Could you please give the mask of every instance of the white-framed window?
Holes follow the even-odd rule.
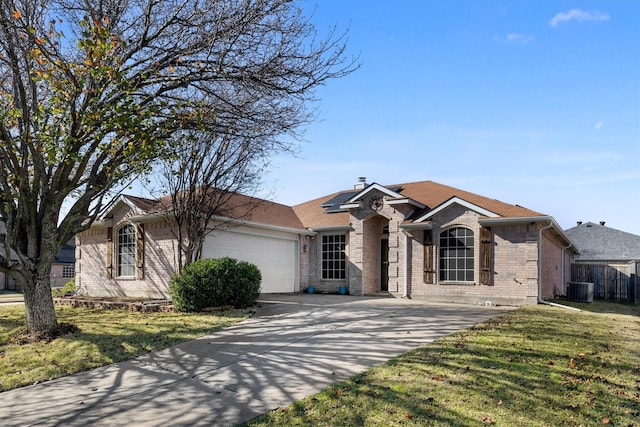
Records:
[[[75,277],[75,265],[73,264],[62,265],[62,278],[65,279],[70,279]]]
[[[117,268],[118,276],[123,277],[131,277],[135,276],[136,266],[136,231],[134,226],[130,224],[126,224],[117,231]]]
[[[440,234],[439,261],[439,277],[440,281],[470,282],[474,282],[474,231],[467,228],[461,227],[456,227],[445,230]]]
[[[346,277],[346,256],[345,252],[346,242],[346,234],[337,234],[335,235],[322,235],[322,242],[321,252],[322,256],[322,279],[335,280],[344,280]]]

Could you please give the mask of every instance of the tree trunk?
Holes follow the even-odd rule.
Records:
[[[37,271],[32,277],[23,284],[26,316],[28,332],[32,335],[46,335],[50,334],[58,328],[58,324],[54,307],[52,294],[50,284],[50,275],[51,265],[45,266],[38,266]]]

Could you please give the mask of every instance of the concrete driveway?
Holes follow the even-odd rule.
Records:
[[[235,326],[202,338],[132,360],[40,384],[0,393],[0,426],[29,425],[66,426],[81,425],[192,426],[231,425],[293,402],[416,347],[499,314],[508,308],[426,303],[417,300],[303,294],[265,297],[256,316]]]

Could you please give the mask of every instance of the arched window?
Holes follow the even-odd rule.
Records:
[[[444,230],[440,235],[440,246],[439,277],[441,281],[474,282],[474,232],[470,229],[459,227]]]
[[[135,227],[128,223],[119,229],[117,235],[117,266],[118,276],[132,277],[135,276],[136,268],[136,234]]]

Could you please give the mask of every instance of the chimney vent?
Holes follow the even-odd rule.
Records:
[[[366,177],[360,177],[359,176],[358,181],[354,186],[354,189],[364,189],[367,184],[366,183]]]
[[[600,225],[604,226],[605,225],[605,221],[600,221]]]

